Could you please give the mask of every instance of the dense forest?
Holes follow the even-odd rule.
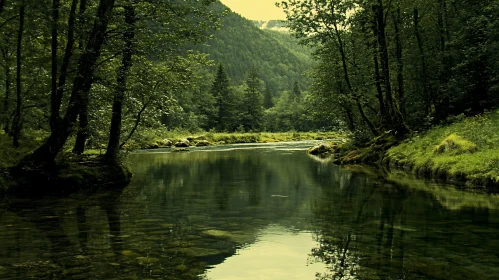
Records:
[[[107,158],[115,158],[119,149],[144,130],[160,128],[196,131],[264,131],[313,130],[326,127],[330,124],[308,112],[313,105],[306,91],[308,83],[304,73],[312,64],[310,48],[298,45],[298,40],[287,34],[258,28],[255,24],[230,11],[218,1],[197,1],[194,5],[181,1],[141,0],[116,0],[28,1],[4,1],[0,15],[1,62],[0,89],[3,104],[0,116],[3,133],[10,136],[15,147],[21,146],[23,137],[28,136],[46,140],[29,158],[50,161],[63,149],[82,155],[84,149],[107,146]]]
[[[0,10],[0,81],[2,107],[0,118],[3,133],[11,138],[13,146],[18,147],[26,134],[43,140],[43,144],[25,160],[50,162],[64,149],[80,155],[88,147],[107,147],[106,158],[113,160],[128,141],[147,128],[182,129],[192,131],[274,131],[347,130],[353,132],[357,141],[366,141],[389,130],[401,138],[412,131],[424,129],[462,114],[472,115],[496,107],[498,100],[499,57],[497,53],[499,4],[494,1],[439,0],[435,1],[332,0],[292,0],[279,3],[287,14],[289,28],[293,35],[267,29],[282,28],[282,22],[251,22],[230,11],[218,1],[115,0],[27,1],[3,1]]]
[[[250,21],[233,12],[229,12],[222,19],[221,28],[214,33],[212,39],[203,44],[188,44],[185,48],[209,54],[208,58],[216,62],[213,67],[200,70],[205,81],[200,83],[197,91],[186,92],[176,98],[183,111],[163,117],[163,123],[170,129],[181,128],[191,130],[197,129],[223,131],[287,131],[291,130],[308,131],[332,128],[332,122],[310,113],[314,106],[308,95],[309,79],[306,72],[312,67],[312,48],[300,45],[298,40],[287,32],[283,32],[261,28],[263,23]],[[248,118],[245,106],[248,97],[245,93],[248,89],[248,80],[252,74],[259,80],[253,84],[254,99],[259,105],[255,107],[260,111],[261,120],[254,121],[262,123],[256,127],[244,125],[244,119]],[[219,69],[220,63],[223,67],[223,73],[228,80],[229,93],[224,98],[231,100],[218,100],[220,95],[214,90],[216,75],[220,75]],[[218,112],[226,110],[220,107],[225,102],[232,103],[233,108],[229,108],[230,116],[225,116],[226,123],[219,123],[222,117],[217,116]],[[279,26],[280,22],[272,21],[267,23],[265,27]]]
[[[490,0],[484,1],[443,0],[428,1],[338,0],[291,0],[278,3],[286,11],[291,31],[305,43],[316,48],[314,56],[319,63],[312,72],[311,96],[320,101],[314,103],[321,105],[317,110],[329,114],[335,114],[350,131],[354,132],[358,140],[363,141],[390,130],[402,137],[412,130],[424,130],[435,124],[445,122],[460,114],[473,115],[498,106],[499,56],[496,51],[499,41],[499,2]]]
[[[3,131],[11,137],[14,148],[20,146],[23,135],[38,135],[44,140],[40,146],[23,160],[20,166],[27,170],[34,168],[47,169],[61,151],[71,150],[76,154],[82,154],[87,147],[97,140],[107,147],[105,157],[109,162],[116,161],[120,149],[146,119],[159,121],[160,117],[168,112],[175,102],[173,93],[194,88],[197,77],[195,73],[197,68],[209,64],[206,55],[190,51],[182,51],[182,46],[189,42],[199,43],[207,40],[215,29],[219,27],[220,13],[210,8],[217,1],[211,0],[190,2],[146,0],[142,1],[124,0],[111,0],[31,1],[21,0],[1,2],[0,19],[1,86],[3,104],[1,118]]]

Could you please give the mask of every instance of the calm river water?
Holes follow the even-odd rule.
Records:
[[[409,179],[392,174],[388,177],[382,177],[359,167],[340,167],[306,154],[305,150],[312,143],[282,143],[259,145],[237,145],[212,148],[197,148],[185,153],[172,153],[166,149],[133,154],[129,158],[134,174],[132,183],[123,190],[62,198],[29,199],[8,197],[0,201],[0,279],[225,279],[229,280],[280,279],[499,279],[499,197],[461,192],[453,188]]]

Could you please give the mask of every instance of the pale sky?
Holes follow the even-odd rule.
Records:
[[[282,20],[286,19],[285,14],[282,9],[275,6],[275,2],[279,2],[276,0],[221,0],[222,3],[230,8],[232,11],[237,13],[248,19],[253,20]]]

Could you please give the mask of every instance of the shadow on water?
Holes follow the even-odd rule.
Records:
[[[93,278],[93,273],[98,272],[105,265],[105,261],[118,263],[121,256],[120,231],[119,199],[121,191],[115,190],[111,192],[80,196],[76,195],[64,198],[46,197],[35,199],[29,199],[25,197],[9,197],[9,202],[0,206],[5,207],[0,218],[2,228],[0,238],[4,243],[1,253],[0,274],[2,278],[11,279],[46,279],[51,278],[60,279],[64,278],[77,279]],[[99,242],[95,239],[101,234],[106,237]],[[8,239],[15,236],[16,242],[12,243]],[[96,254],[97,246],[101,250],[103,254]],[[95,263],[101,263],[101,268],[97,267]],[[98,215],[88,214],[97,211]]]
[[[324,159],[317,160],[308,156],[301,147],[281,145],[272,145],[232,147],[219,150],[213,148],[184,153],[155,152],[134,154],[130,158],[135,178],[125,189],[63,198],[11,198],[0,201],[0,279],[260,279],[499,279],[499,203],[497,197],[461,192],[444,186],[412,180],[403,180],[393,175],[381,177],[373,173],[362,173],[336,166]]]

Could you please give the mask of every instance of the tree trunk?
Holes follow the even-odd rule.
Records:
[[[387,44],[386,40],[385,27],[384,15],[383,11],[382,0],[378,0],[379,5],[373,6],[373,9],[376,22],[377,30],[377,38],[378,42],[379,56],[381,64],[381,73],[380,77],[385,89],[385,98],[388,104],[388,110],[390,115],[394,116],[394,104],[392,94],[392,89],[390,79],[389,61]]]
[[[10,94],[11,79],[10,68],[10,63],[7,61],[5,61],[6,65],[5,66],[5,92],[3,108],[4,119],[2,120],[3,128],[4,132],[8,134],[10,132],[9,125],[9,120]]]
[[[422,40],[419,29],[419,22],[418,9],[414,9],[414,29],[415,35],[420,53],[421,66],[422,70],[422,79],[423,97],[425,101],[425,112],[427,116],[430,112],[430,110],[432,99],[429,94],[427,78],[427,68],[425,52]]]
[[[21,108],[22,104],[21,87],[21,76],[22,56],[21,58],[22,50],[22,41],[24,29],[25,9],[25,5],[24,0],[21,0],[21,4],[19,14],[19,27],[17,40],[16,61],[16,109],[12,127],[13,139],[13,147],[19,147],[19,141],[21,130]]]
[[[57,106],[56,107],[57,93],[57,72],[58,65],[57,61],[58,37],[58,32],[59,10],[59,0],[53,0],[52,5],[52,23],[51,36],[52,34],[51,43],[51,88],[51,113],[50,124],[51,130],[54,130],[56,125],[55,111]]]
[[[96,62],[100,54],[100,50],[104,41],[107,28],[114,6],[115,0],[100,0],[94,24],[92,29],[89,35],[85,50],[79,58],[78,63],[77,73],[73,83],[72,91],[66,112],[60,126],[55,130],[51,134],[44,144],[37,149],[22,161],[34,164],[39,164],[47,162],[54,162],[55,158],[62,148],[66,141],[73,127],[85,99],[87,99],[91,85]]]
[[[72,0],[71,8],[69,17],[68,22],[68,30],[66,46],[64,56],[63,58],[56,90],[55,95],[52,96],[51,111],[51,116],[50,123],[53,131],[56,127],[61,121],[60,113],[60,109],[61,105],[67,78],[70,61],[73,53],[75,24],[75,19],[76,7],[78,0]]]
[[[379,135],[373,124],[370,120],[365,114],[361,105],[359,102],[358,97],[354,91],[352,86],[350,82],[346,56],[342,39],[341,40],[341,35],[336,23],[334,23],[335,32],[337,39],[340,53],[341,57],[343,70],[344,74],[344,78],[347,85],[349,95],[351,95],[355,101],[360,114],[363,120],[368,126],[373,134],[376,136]]]
[[[395,33],[396,52],[397,68],[397,95],[398,103],[400,107],[400,111],[405,118],[405,109],[405,91],[404,87],[403,66],[403,54],[402,43],[400,37],[400,33],[399,24],[401,24],[401,14],[400,7],[397,7],[397,16],[392,11],[392,19],[394,27]]]
[[[88,108],[89,98],[88,94],[82,98],[80,105],[80,110],[78,116],[79,123],[78,128],[77,136],[75,142],[72,152],[75,154],[80,155],[84,153],[86,141],[89,135],[88,130]]]
[[[125,44],[122,57],[122,64],[117,73],[117,89],[114,96],[113,103],[111,123],[109,141],[105,157],[111,160],[116,160],[119,149],[122,121],[122,109],[124,96],[126,89],[126,84],[130,69],[132,65],[133,46],[133,42],[135,34],[135,10],[131,3],[124,7],[125,11],[125,21],[127,25],[127,29],[124,35],[124,40]]]
[[[147,107],[149,103],[149,102],[145,103],[144,103],[142,107],[139,111],[136,117],[136,119],[134,125],[134,126],[130,132],[125,140],[120,144],[120,148],[121,148],[125,145],[128,140],[130,140],[133,135],[137,129],[139,124],[141,120],[141,116]]]
[[[352,110],[349,105],[345,105],[345,106],[342,105],[343,109],[344,108],[346,116],[347,116],[347,126],[350,131],[353,132],[355,131],[355,125],[353,117]]]
[[[80,28],[84,25],[85,21],[84,14],[86,10],[86,8],[87,0],[80,0],[79,11],[78,20]],[[83,32],[80,32],[79,41],[79,48],[81,51],[84,47],[83,36]]]
[[[409,130],[400,111],[396,100],[393,99],[390,78],[389,61],[388,52],[385,29],[384,9],[382,0],[378,0],[378,5],[373,5],[373,11],[377,27],[378,46],[380,55],[381,66],[382,72],[382,79],[385,89],[385,98],[388,103],[388,110],[390,114],[394,117],[390,124],[390,128],[394,129],[401,138],[410,131]]]
[[[365,123],[366,123],[373,134],[373,135],[377,136],[379,135],[379,131],[376,129],[374,125],[371,121],[366,115],[358,98],[357,97],[355,101],[360,114]]]
[[[391,122],[391,117],[386,106],[383,94],[381,83],[381,79],[379,66],[378,43],[378,38],[377,40],[378,34],[377,22],[375,19],[372,23],[373,32],[375,39],[373,42],[373,53],[375,85],[376,86],[377,96],[381,118],[380,122],[382,131],[386,129]],[[374,13],[374,8],[373,11]]]

